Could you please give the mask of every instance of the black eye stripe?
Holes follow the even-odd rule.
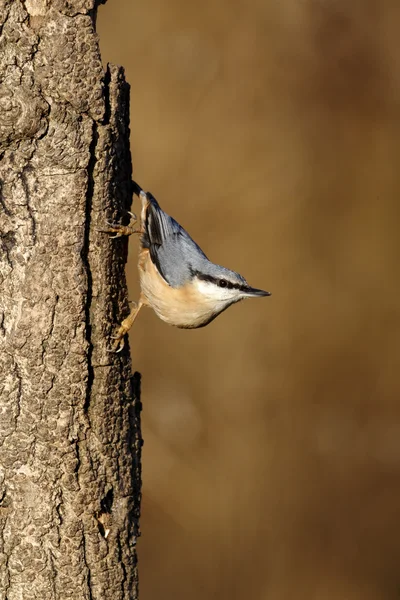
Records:
[[[207,281],[215,284],[223,288],[232,289],[236,289],[245,292],[248,290],[248,286],[239,284],[235,284],[229,281],[216,278],[210,275],[205,274],[198,271],[192,268],[191,271],[192,276],[196,277],[203,281]],[[224,282],[223,286],[220,282]]]
[[[219,280],[218,283],[219,287],[230,289],[236,288],[237,289],[240,287],[236,285],[229,281],[225,280],[221,279],[223,280]]]

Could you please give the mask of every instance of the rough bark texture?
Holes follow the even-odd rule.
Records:
[[[135,543],[138,532],[140,478],[139,377],[131,374],[129,353],[109,354],[109,338],[117,321],[128,311],[124,273],[127,241],[110,241],[107,235],[98,232],[106,220],[121,220],[131,201],[131,168],[129,147],[128,90],[122,70],[110,66],[104,76],[94,25],[95,0],[0,0],[0,232],[1,236],[0,275],[0,600],[59,599],[130,599],[138,597]]]

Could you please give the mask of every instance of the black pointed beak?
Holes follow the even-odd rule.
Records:
[[[271,294],[270,292],[254,288],[250,287],[246,290],[246,292],[249,296],[260,297],[270,296]]]

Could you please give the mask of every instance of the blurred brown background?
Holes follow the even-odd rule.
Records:
[[[124,65],[131,87],[131,136],[135,179],[156,196],[164,208],[186,227],[212,260],[241,272],[253,285],[272,291],[272,298],[245,302],[229,309],[207,328],[191,332],[169,328],[149,310],[143,311],[130,336],[134,368],[143,374],[144,435],[142,537],[139,543],[141,600],[167,600],[396,599],[400,597],[400,311],[399,307],[400,81],[400,3],[396,0],[168,0],[110,0],[99,12],[98,26],[103,60]],[[137,297],[136,241],[132,241],[129,274],[132,300]]]

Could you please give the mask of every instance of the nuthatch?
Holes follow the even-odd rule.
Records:
[[[115,336],[114,351],[121,351],[124,345],[124,337],[131,327],[142,306],[150,306],[162,320],[177,327],[191,329],[205,326],[231,305],[244,299],[253,297],[270,296],[268,292],[251,287],[240,274],[211,262],[186,231],[171,217],[162,210],[153,195],[144,191],[134,183],[142,204],[140,229],[134,229],[135,217],[129,226],[109,224],[109,228],[103,231],[115,233],[115,237],[137,233],[141,234],[138,265],[141,289],[139,301],[127,318],[123,320]]]

